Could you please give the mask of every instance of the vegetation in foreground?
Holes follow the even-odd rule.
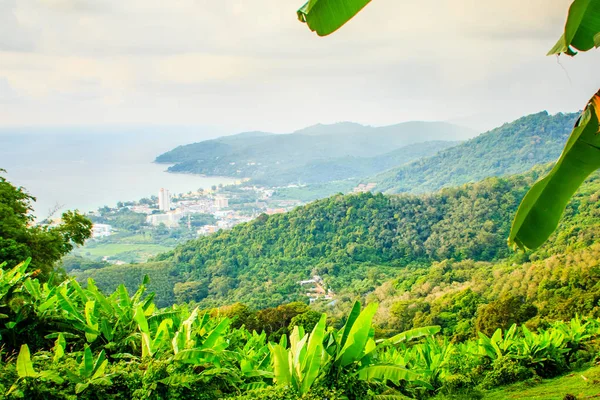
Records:
[[[27,272],[28,261],[0,274],[0,314],[7,322],[0,330],[3,346],[1,356],[0,392],[9,398],[81,399],[169,399],[178,398],[226,399],[309,399],[428,398],[437,394],[470,396],[495,387],[534,378],[552,378],[571,368],[580,368],[595,360],[599,350],[600,320],[575,318],[568,323],[557,322],[547,329],[536,332],[514,325],[505,331],[498,329],[490,336],[480,333],[478,339],[454,344],[438,335],[440,328],[436,326],[418,328],[384,339],[378,338],[372,328],[372,320],[377,307],[374,303],[361,310],[360,303],[356,303],[339,328],[328,326],[325,313],[319,316],[310,332],[299,323],[276,341],[268,340],[266,333],[251,332],[216,310],[199,310],[180,305],[158,310],[143,284],[132,297],[122,285],[111,296],[105,296],[90,280],[86,289],[71,279],[58,284],[42,283]]]

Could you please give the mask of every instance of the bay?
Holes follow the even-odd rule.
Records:
[[[168,165],[152,163],[156,156],[176,146],[220,136],[221,132],[206,128],[168,127],[154,128],[20,128],[0,130],[0,168],[7,171],[4,175],[14,185],[23,187],[38,200],[34,205],[34,213],[39,220],[45,218],[58,206],[60,211],[77,209],[83,212],[91,211],[106,205],[113,206],[120,201],[136,200],[158,194],[159,188],[166,188],[172,193],[182,193],[221,184],[231,184],[235,180],[224,177],[207,177],[183,174],[173,174],[165,172]]]

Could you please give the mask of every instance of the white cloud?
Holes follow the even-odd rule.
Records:
[[[385,124],[411,119],[452,119],[481,114],[493,114],[499,121],[543,109],[554,111],[579,109],[600,81],[593,71],[599,60],[598,54],[580,55],[574,60],[560,59],[570,75],[570,81],[560,65],[544,55],[560,35],[570,0],[542,0],[490,2],[473,0],[376,0],[334,36],[320,39],[295,19],[295,2],[275,0],[233,1],[183,0],[5,0],[0,3],[0,78],[20,100],[1,116],[7,124],[31,124],[35,124],[156,123],[191,123],[223,125],[231,129],[269,129],[285,131],[316,122],[351,120],[373,124]]]

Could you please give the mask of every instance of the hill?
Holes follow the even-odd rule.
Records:
[[[490,176],[502,176],[522,173],[531,169],[534,165],[548,163],[558,158],[571,131],[578,114],[558,114],[551,116],[546,111],[518,119],[451,148],[442,151],[431,157],[418,160],[408,165],[401,166],[368,179],[378,183],[377,190],[389,193],[401,193],[405,192],[422,193],[434,191],[444,187],[455,186],[470,182],[475,182]]]
[[[431,141],[408,145],[384,154],[371,157],[363,157],[349,156],[309,162],[301,166],[273,171],[266,176],[254,178],[252,182],[256,184],[282,186],[291,183],[307,184],[311,185],[328,183],[334,181],[354,180],[367,177],[389,169],[395,167],[406,164],[424,157],[432,156],[440,151],[455,145],[459,142],[445,141]]]
[[[317,273],[333,291],[364,295],[408,268],[430,267],[434,262],[466,260],[497,263],[516,258],[519,264],[531,257],[542,259],[593,244],[600,232],[597,228],[599,213],[594,199],[600,194],[600,181],[597,175],[584,186],[569,208],[558,234],[544,247],[533,254],[517,255],[505,245],[513,214],[525,192],[545,169],[539,168],[530,173],[505,179],[491,178],[479,183],[443,190],[437,194],[418,196],[411,195],[389,196],[380,194],[340,195],[319,201],[285,214],[270,216],[264,215],[249,223],[189,242],[159,257],[150,265],[117,266],[96,270],[74,272],[83,281],[92,276],[104,290],[110,290],[124,281],[128,287],[135,287],[146,273],[158,281],[152,290],[159,292],[160,304],[192,300],[207,306],[241,301],[262,308],[306,298],[305,291],[297,283]],[[415,272],[407,280],[421,276]]]
[[[155,162],[176,164],[169,167],[169,171],[213,175],[254,178],[268,183],[272,180],[273,184],[296,183],[298,179],[293,172],[305,166],[307,171],[318,169],[317,177],[313,179],[313,175],[307,172],[303,178],[309,183],[343,179],[373,172],[373,168],[355,170],[339,173],[348,167],[348,157],[361,159],[360,164],[370,164],[369,158],[380,156],[393,161],[395,156],[383,156],[391,151],[416,143],[433,142],[431,149],[422,154],[431,155],[440,149],[440,141],[452,142],[472,136],[472,132],[468,129],[441,122],[410,122],[385,127],[373,127],[350,123],[312,126],[290,134],[247,133],[181,146],[157,157]],[[333,165],[337,173],[328,178],[326,171],[319,170],[319,164],[324,162]],[[384,162],[384,169],[394,164]],[[403,158],[401,163],[407,162]],[[423,149],[429,146],[424,144]]]

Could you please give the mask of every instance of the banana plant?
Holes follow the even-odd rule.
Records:
[[[196,321],[200,321],[198,327],[193,328],[193,323],[189,325],[190,329],[184,324],[175,335],[175,339],[173,339],[173,348],[175,352],[175,360],[182,363],[198,365],[205,364],[211,364],[219,368],[222,366],[222,360],[229,345],[226,335],[231,322],[227,317],[223,319],[215,325],[213,320],[210,320],[206,313],[202,319],[195,318]]]
[[[417,352],[416,362],[413,366],[415,371],[419,372],[430,386],[429,388],[440,387],[442,381],[448,373],[448,367],[451,357],[456,350],[453,344],[449,343],[447,337],[440,341],[436,340],[429,336],[424,343],[416,345],[412,350],[413,353]]]
[[[587,342],[589,339],[598,334],[594,329],[594,325],[589,321],[583,322],[578,314],[576,317],[570,320],[569,325],[562,321],[557,322],[552,325],[554,330],[558,330],[563,334],[568,345],[573,350],[577,350],[581,347],[582,343]]]
[[[325,335],[326,315],[323,314],[310,335],[305,333],[302,327],[296,326],[290,336],[290,347],[288,350],[284,344],[270,344],[271,357],[273,362],[274,380],[276,384],[292,388],[301,396],[309,392],[316,380],[326,372],[325,367],[329,360],[328,354],[324,351],[323,340]]]
[[[19,353],[17,357],[16,367],[18,376],[18,380],[12,385],[6,395],[7,396],[13,393],[19,393],[19,384],[28,379],[47,381],[59,384],[61,384],[65,381],[55,371],[42,371],[38,372],[34,369],[28,345],[22,345]],[[23,397],[23,393],[20,393],[20,397]]]
[[[270,367],[271,361],[271,354],[267,340],[267,336],[265,332],[260,333],[254,332],[251,333],[244,329],[239,332],[245,336],[245,343],[242,348],[232,353],[235,360],[238,364],[239,369],[243,378],[251,381],[244,385],[245,390],[261,388],[267,386],[266,382],[262,379],[273,379],[274,375]]]
[[[562,331],[556,329],[550,330],[543,330],[538,333],[531,332],[526,326],[522,326],[523,337],[519,341],[519,356],[528,361],[530,365],[534,366],[538,364],[544,365],[549,362],[555,362],[561,359],[563,354],[568,353],[567,342],[565,336]]]
[[[369,304],[361,313],[361,303],[356,301],[344,327],[338,332],[332,332],[326,340],[326,350],[332,360],[331,372],[337,379],[342,375],[351,374],[364,381],[384,384],[392,382],[398,385],[401,380],[423,387],[432,388],[425,380],[422,374],[409,369],[399,356],[394,361],[385,353],[390,349],[395,353],[396,347],[414,339],[433,335],[439,332],[440,327],[424,327],[401,333],[389,339],[382,340],[377,343],[374,339],[374,331],[372,327],[372,320],[377,308],[377,303]]]
[[[23,283],[33,274],[26,271],[31,260],[29,258],[26,262],[21,263],[9,270],[4,270],[6,263],[0,264],[0,319],[9,319],[8,313],[14,312],[9,305],[9,301],[16,295],[23,292]],[[7,329],[12,329],[25,317],[19,313],[16,315],[9,316],[12,320],[8,321],[5,325]],[[0,331],[0,339],[2,338],[1,329]]]
[[[141,338],[141,343],[142,359],[155,356],[159,352],[170,349],[171,333],[171,329],[173,326],[173,321],[170,319],[164,319],[153,334],[150,330],[144,309],[141,305],[139,305],[134,315],[134,320],[137,322]]]
[[[502,329],[498,328],[490,338],[483,333],[479,331],[478,351],[481,356],[486,356],[492,360],[498,360],[510,354],[518,354],[514,347],[518,344],[517,331],[517,325],[513,324],[503,335]]]
[[[106,369],[108,362],[103,349],[94,360],[90,347],[86,345],[78,372],[68,371],[67,375],[70,381],[76,384],[75,390],[76,394],[80,394],[89,388],[95,386],[107,386],[112,384],[111,379],[112,374],[106,374]]]

